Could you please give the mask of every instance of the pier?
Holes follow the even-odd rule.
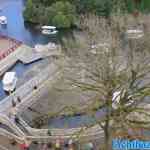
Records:
[[[48,50],[48,51],[43,49],[43,51],[37,51],[33,48],[26,45],[19,41],[15,40],[15,39],[4,36],[0,36],[0,44],[1,42],[0,49],[0,77],[5,72],[13,65],[18,61],[20,61],[25,64],[28,64],[33,62],[37,60],[52,56],[59,56],[61,55],[61,51],[59,46],[58,49],[52,50]]]

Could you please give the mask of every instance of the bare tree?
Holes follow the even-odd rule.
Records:
[[[105,149],[107,150],[111,149],[111,143],[113,131],[126,130],[127,132],[130,127],[136,126],[144,128],[145,124],[149,123],[148,119],[144,121],[138,120],[139,121],[130,118],[135,112],[149,116],[149,115],[143,108],[139,107],[150,94],[150,81],[149,77],[150,65],[149,60],[150,56],[148,52],[143,50],[144,47],[143,44],[147,44],[144,39],[135,39],[129,40],[125,34],[122,38],[121,35],[125,32],[128,27],[125,23],[122,27],[120,22],[113,19],[110,26],[105,19],[101,18],[94,18],[94,16],[91,16],[92,19],[88,18],[84,20],[86,22],[86,26],[85,37],[79,40],[78,51],[78,55],[70,58],[67,64],[70,65],[65,66],[64,73],[66,80],[72,87],[81,89],[82,91],[87,92],[93,93],[93,97],[92,101],[85,111],[87,114],[91,114],[94,118],[96,110],[95,105],[96,103],[98,109],[105,108],[105,116],[102,118],[95,118],[97,122],[104,131],[105,139]],[[125,22],[128,20],[122,20]],[[124,41],[126,44],[124,45]]]
[[[90,14],[87,18],[84,18],[83,26],[85,26],[83,33],[75,33],[75,41],[71,41],[71,43],[65,40],[67,51],[75,51],[75,53],[71,53],[60,60],[61,67],[64,67],[64,80],[69,86],[69,90],[78,90],[90,95],[89,101],[86,101],[82,108],[66,106],[55,114],[50,114],[46,115],[47,119],[50,116],[57,116],[64,112],[78,113],[83,112],[92,117],[95,118],[95,124],[98,124],[104,132],[105,142],[105,150],[111,150],[111,142],[114,135],[114,131],[117,133],[124,131],[128,134],[129,128],[149,128],[149,112],[143,107],[145,99],[150,96],[150,78],[149,80],[150,64],[149,45],[146,34],[141,39],[129,39],[125,32],[131,28],[136,28],[143,25],[138,21],[141,19],[124,16],[110,16],[111,25],[105,18],[100,18]],[[105,115],[102,117],[96,117],[95,113],[101,109],[105,110]],[[144,120],[140,118],[146,116]],[[82,132],[78,133],[82,135]],[[145,29],[139,27],[143,30]]]

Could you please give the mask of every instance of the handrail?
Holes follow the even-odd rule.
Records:
[[[12,129],[18,136],[25,136],[24,132],[13,122],[9,119],[6,115],[0,114],[0,119],[1,123],[2,123],[6,125]]]
[[[0,128],[0,135],[4,136],[10,139],[15,139],[17,141],[21,143],[24,142],[24,137],[21,137],[7,131],[7,130]]]
[[[70,138],[74,140],[78,140],[78,138],[82,138],[82,140],[87,140],[100,138],[104,138],[104,133],[102,129],[97,125],[94,126],[90,128],[84,130],[83,128],[78,128],[64,129],[55,129],[55,128],[50,130],[51,134],[52,135],[48,135],[48,130],[50,129],[38,129],[32,128],[21,118],[19,118],[21,125],[23,125],[24,128],[28,130],[31,135],[28,135],[27,133],[23,135],[16,135],[7,131],[4,129],[0,128],[0,134],[2,134],[10,138],[13,138],[20,142],[23,142],[25,138],[26,138],[32,141],[42,141],[49,140],[54,141],[61,138],[61,139],[66,140],[70,139]],[[83,129],[83,130],[79,136],[78,133],[82,130]]]
[[[0,149],[5,150],[10,150],[5,147],[1,145],[0,144]]]

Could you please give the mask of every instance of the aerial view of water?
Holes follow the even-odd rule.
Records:
[[[6,16],[8,22],[7,26],[0,26],[0,34],[8,36],[23,42],[24,43],[33,47],[35,45],[40,43],[41,44],[46,44],[49,42],[57,42],[64,36],[68,36],[70,33],[70,31],[59,31],[57,35],[49,35],[51,36],[42,35],[40,30],[36,28],[33,25],[24,23],[24,19],[22,13],[25,7],[24,0],[0,0],[0,16]],[[59,117],[52,119],[49,120],[49,126],[52,127],[62,128],[67,127],[71,128],[76,127],[82,126],[88,124],[93,124],[96,122],[93,118],[86,115],[80,115],[82,116],[64,117]],[[10,71],[14,71],[17,73],[17,77],[20,78],[26,70],[28,70],[31,66],[32,68],[32,64],[25,65],[20,62],[17,62],[13,67],[8,70]],[[2,80],[0,82],[0,100],[1,100],[7,96],[3,89]],[[101,110],[99,110],[96,114],[97,117],[103,116],[105,115],[105,111]]]
[[[0,34],[2,34],[16,39],[28,45],[33,46],[38,43],[42,44],[46,44],[49,42],[58,42],[61,37],[63,36],[67,36],[67,34],[70,34],[70,31],[65,31],[65,30],[57,32],[59,33],[55,35],[45,35],[41,34],[41,31],[34,26],[33,25],[24,23],[24,20],[22,12],[23,12],[25,6],[24,1],[26,0],[0,0],[0,16],[6,16],[7,18],[8,23],[7,26],[0,26]]]
[[[15,62],[17,63],[13,65],[8,71],[16,72],[16,75],[18,79],[22,77],[25,72],[26,71],[31,68],[34,64],[35,63],[27,64],[22,64],[24,63],[17,61],[19,62]],[[2,77],[4,76],[0,77],[0,101],[4,99],[4,98],[8,96],[3,89]]]

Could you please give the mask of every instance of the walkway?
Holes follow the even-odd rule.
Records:
[[[50,82],[52,87],[53,83],[57,81],[58,80],[56,79],[61,77],[60,70],[57,66],[52,63],[53,64],[51,64],[38,74],[23,85],[21,86],[13,93],[12,94],[1,101],[0,102],[0,113],[2,113],[8,115],[9,113],[10,108],[12,108],[12,101],[16,100],[18,96],[21,100],[21,103],[17,104],[17,108],[18,112],[19,113],[23,112],[26,108],[30,106],[34,103],[36,102],[37,98],[36,98],[39,93],[40,95],[41,90],[43,90],[45,86],[45,84],[50,84]],[[34,88],[37,87],[37,89]]]
[[[70,139],[71,138],[75,140],[76,140],[81,137],[81,138],[85,140],[89,140],[97,138],[103,138],[103,132],[99,126],[97,125],[92,127],[86,128],[87,127],[82,128],[62,129],[51,129],[50,131],[51,135],[48,135],[48,129],[36,129],[32,128],[21,118],[19,118],[21,126],[23,126],[20,128],[15,122],[11,120],[7,117],[9,115],[9,111],[12,106],[11,102],[13,98],[14,94],[5,99],[0,104],[0,121],[12,129],[16,135],[15,135],[11,133],[5,129],[0,128],[0,134],[7,136],[7,137],[16,139],[19,142],[23,142],[26,137],[32,141],[38,141],[42,142],[55,141],[60,138],[66,140]],[[43,89],[44,91],[45,84],[49,84],[51,80],[51,87],[56,80],[56,79],[60,77],[59,67],[56,70],[56,66],[52,65],[51,65],[41,72],[41,73],[31,80],[24,85],[15,92],[15,96],[18,95],[20,96],[22,100],[21,102],[17,104],[17,113],[19,114],[21,113],[34,103],[37,102],[37,96]],[[37,89],[34,89],[35,84],[37,87]],[[24,128],[25,130],[22,129]]]

